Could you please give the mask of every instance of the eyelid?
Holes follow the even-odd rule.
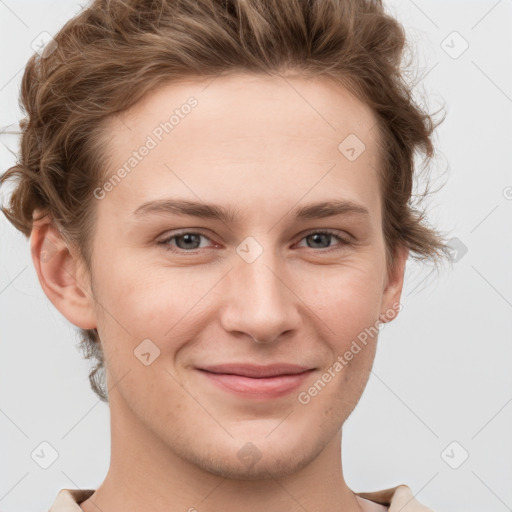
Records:
[[[354,237],[345,231],[341,230],[332,229],[326,228],[315,228],[300,234],[301,239],[300,237],[299,241],[308,236],[313,234],[320,233],[330,234],[339,238],[343,241],[347,243],[353,241],[355,241]]]

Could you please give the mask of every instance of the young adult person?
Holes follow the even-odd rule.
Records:
[[[426,511],[407,486],[356,494],[345,483],[341,460],[342,427],[363,394],[372,367],[380,326],[398,315],[406,261],[410,256],[438,261],[449,254],[444,240],[410,204],[416,151],[432,157],[433,120],[413,102],[410,88],[402,77],[401,58],[405,43],[404,30],[377,0],[167,0],[96,1],[67,23],[44,53],[31,57],[23,78],[22,99],[27,115],[23,121],[20,161],[1,178],[18,180],[5,214],[30,240],[33,260],[43,291],[63,316],[82,331],[84,349],[98,362],[90,377],[92,388],[110,407],[112,452],[108,475],[97,489],[61,489],[50,512],[199,511],[247,512],[266,511]]]

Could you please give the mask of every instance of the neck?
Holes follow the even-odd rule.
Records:
[[[177,455],[174,451],[140,423],[117,412],[111,402],[111,459],[108,473],[104,481],[91,497],[80,505],[85,512],[95,512],[102,510],[113,512],[124,512],[128,510],[150,510],[154,512],[184,511],[191,512],[208,512],[220,510],[227,512],[279,512],[285,510],[292,512],[314,511],[331,512],[360,512],[365,503],[347,487],[343,476],[341,458],[341,429],[317,456],[298,472],[278,478],[255,480],[237,480],[225,478],[211,473]]]

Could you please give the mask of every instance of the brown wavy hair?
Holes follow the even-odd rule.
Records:
[[[334,81],[371,107],[377,116],[382,158],[379,180],[383,197],[383,225],[389,269],[393,263],[394,250],[400,245],[407,246],[415,259],[437,263],[450,253],[442,235],[425,222],[425,211],[417,207],[428,192],[427,187],[421,195],[412,193],[415,174],[414,156],[419,151],[423,156],[424,169],[435,154],[431,136],[438,124],[412,98],[414,83],[404,78],[407,43],[404,29],[394,17],[386,13],[381,1],[372,0],[95,0],[63,26],[41,53],[34,53],[27,62],[22,81],[20,101],[25,116],[20,122],[21,142],[16,165],[4,172],[0,184],[13,177],[15,184],[8,206],[1,209],[9,221],[29,238],[32,228],[34,210],[39,207],[83,259],[90,272],[92,238],[95,222],[95,187],[107,180],[108,138],[103,131],[108,118],[131,107],[152,90],[181,78],[206,78],[238,72],[278,75],[292,71],[304,77],[323,77]],[[79,330],[84,357],[97,360],[89,375],[91,387],[101,400],[108,402],[108,392],[105,388],[104,359],[97,329]],[[412,196],[420,199],[413,205]]]

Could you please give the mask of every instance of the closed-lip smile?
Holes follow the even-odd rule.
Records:
[[[227,391],[250,398],[268,399],[281,397],[289,393],[301,385],[304,381],[315,369],[310,366],[282,363],[276,363],[268,365],[258,365],[243,363],[228,363],[226,364],[204,366],[197,369],[211,381],[225,391]]]

